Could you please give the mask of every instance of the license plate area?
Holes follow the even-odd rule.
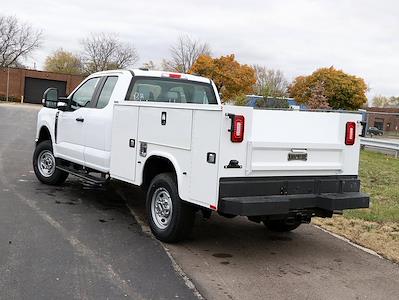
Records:
[[[294,153],[290,152],[292,153],[288,153],[288,161],[295,161],[293,160],[302,161],[307,161],[307,153]]]

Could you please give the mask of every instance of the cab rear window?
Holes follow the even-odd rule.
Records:
[[[212,85],[210,84],[180,79],[158,78],[133,78],[133,81],[127,95],[126,100],[131,101],[165,102],[172,103],[183,103],[206,104],[217,104],[217,102]]]

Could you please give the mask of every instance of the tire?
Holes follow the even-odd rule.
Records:
[[[264,225],[271,231],[276,232],[288,232],[294,230],[300,226],[301,224],[301,222],[300,221],[296,221],[293,223],[287,223],[286,220],[282,219],[284,220],[272,220],[264,221]]]
[[[180,241],[186,238],[191,231],[194,223],[195,215],[195,211],[193,207],[179,198],[176,180],[174,174],[168,173],[163,173],[154,177],[147,192],[146,207],[149,224],[152,232],[157,239],[167,243],[172,243]]]
[[[34,151],[33,158],[33,168],[36,176],[39,181],[45,184],[50,185],[59,185],[65,182],[69,174],[56,168],[56,162],[53,153],[52,145],[51,141],[47,140],[39,143],[36,147]]]

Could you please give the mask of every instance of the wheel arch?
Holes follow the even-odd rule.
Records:
[[[43,141],[47,140],[51,140],[49,141],[52,142],[52,137],[50,131],[46,125],[42,125],[39,131],[39,133],[36,141],[36,145]]]
[[[173,157],[167,154],[163,153],[152,153],[146,160],[144,165],[142,173],[142,182],[141,186],[146,190],[149,186],[152,179],[158,174],[170,172],[175,174],[177,182],[177,188],[181,199],[181,188],[180,190],[182,180],[181,175],[182,174],[180,168],[178,164]]]
[[[175,174],[177,177],[176,169],[174,165],[170,159],[163,156],[156,154],[152,155],[146,159],[143,169],[142,174],[142,185],[144,188],[148,188],[152,179],[157,175],[161,173],[171,172]]]

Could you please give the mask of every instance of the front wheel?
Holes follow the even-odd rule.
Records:
[[[154,177],[147,192],[146,207],[150,228],[155,237],[161,241],[170,243],[177,242],[187,237],[193,226],[195,215],[195,211],[193,207],[179,198],[175,176],[170,173],[163,173]]]
[[[294,230],[300,226],[301,224],[301,222],[300,221],[288,222],[285,220],[266,220],[268,221],[264,221],[264,225],[271,231],[278,232],[288,232]]]
[[[36,147],[34,151],[33,158],[33,167],[35,174],[39,181],[45,184],[52,185],[59,185],[65,182],[69,174],[56,168],[56,161],[53,152],[51,141],[47,140],[39,143]]]

